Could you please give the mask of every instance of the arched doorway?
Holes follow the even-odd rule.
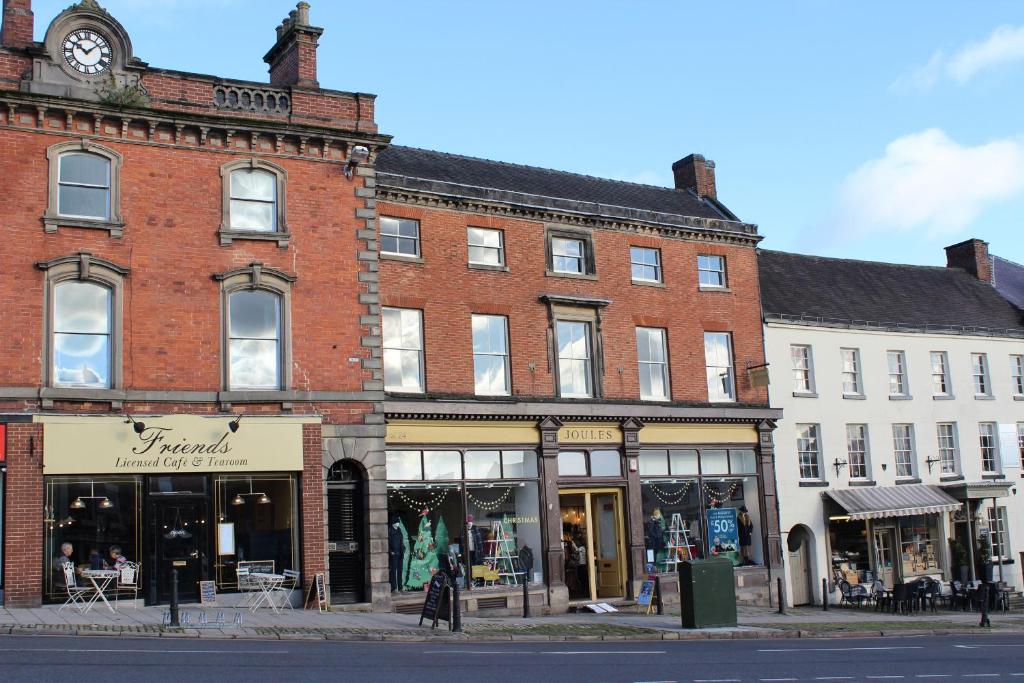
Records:
[[[326,483],[327,495],[328,564],[331,603],[344,604],[364,602],[366,581],[366,486],[362,468],[352,460],[342,460],[334,463],[329,470]]]
[[[811,546],[813,537],[809,529],[803,525],[795,525],[790,531],[787,538],[792,604],[795,606],[811,604],[813,600],[811,555]]]

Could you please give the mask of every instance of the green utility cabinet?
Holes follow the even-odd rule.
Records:
[[[727,558],[683,561],[678,568],[682,628],[724,627],[737,625],[737,614],[734,569],[732,561]]]

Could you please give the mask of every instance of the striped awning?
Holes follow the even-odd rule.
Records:
[[[844,509],[852,520],[874,519],[946,512],[959,508],[961,503],[936,486],[920,484],[903,485],[882,487],[869,487],[834,490],[824,492]]]

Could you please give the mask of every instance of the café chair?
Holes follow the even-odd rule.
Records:
[[[292,603],[292,596],[295,591],[301,587],[301,576],[299,571],[286,569],[281,572],[285,576],[285,580],[280,587],[274,590],[282,594],[282,602],[281,607],[287,607],[294,610]]]
[[[68,598],[65,602],[58,610],[59,612],[69,605],[73,605],[83,613],[87,611],[91,603],[90,597],[95,593],[95,589],[91,586],[78,586],[76,578],[74,565],[70,562],[64,562],[62,568]]]
[[[139,563],[128,561],[120,568],[114,589],[115,605],[116,610],[120,595],[124,593],[132,596],[132,604],[137,610],[137,605],[138,595],[140,591]]]
[[[253,600],[258,597],[259,588],[256,584],[250,577],[250,570],[246,567],[238,567],[236,573],[238,590],[242,595],[242,599],[238,605],[241,608],[248,607]]]

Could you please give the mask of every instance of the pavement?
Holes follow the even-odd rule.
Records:
[[[429,682],[462,683],[521,681],[632,683],[657,681],[661,683],[1007,683],[1024,680],[1024,659],[1019,635],[970,635],[832,639],[623,642],[495,642],[491,643],[399,642],[222,641],[109,638],[0,636],[0,670],[4,683],[72,678],[130,681],[187,681],[191,683],[278,680],[298,681],[355,680],[367,683]]]
[[[285,640],[452,641],[655,640],[844,637],[927,634],[978,633],[979,613],[942,610],[905,616],[858,608],[798,608],[781,615],[772,609],[741,606],[738,611],[738,627],[683,629],[678,614],[644,615],[627,606],[615,614],[566,614],[531,618],[463,616],[463,633],[450,633],[443,621],[435,631],[427,624],[420,626],[418,616],[388,613],[340,612],[321,613],[313,610],[285,610],[279,615],[266,608],[255,612],[237,608],[191,605],[182,606],[182,628],[165,625],[167,607],[131,607],[122,603],[115,613],[100,604],[85,615],[70,607],[60,612],[57,605],[28,609],[0,609],[0,635],[99,635],[103,636]],[[1024,612],[998,612],[991,614],[992,633],[1024,633]]]

